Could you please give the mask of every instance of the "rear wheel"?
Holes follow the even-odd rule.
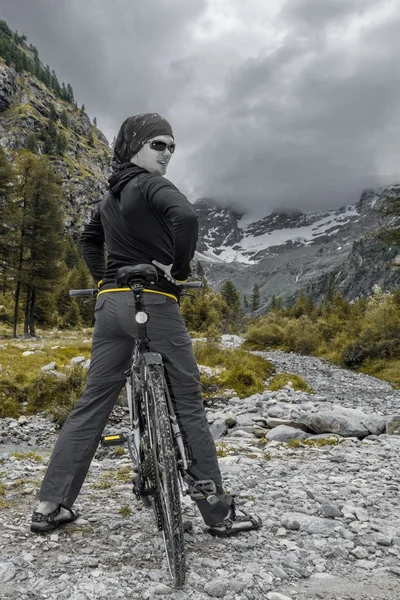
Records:
[[[165,390],[165,381],[161,365],[149,365],[147,383],[148,387],[150,408],[152,415],[151,423],[155,472],[155,483],[154,506],[156,515],[161,521],[168,564],[172,579],[177,588],[183,587],[185,580],[185,568],[184,535],[178,473]]]

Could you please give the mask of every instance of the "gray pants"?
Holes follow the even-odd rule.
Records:
[[[86,389],[65,423],[57,441],[40,490],[40,500],[52,502],[71,507],[79,493],[109,417],[125,382],[124,372],[129,368],[137,327],[134,318],[134,301],[132,292],[112,292],[101,294],[96,301],[95,320],[91,360]],[[219,502],[211,506],[206,500],[198,500],[197,504],[207,526],[217,525],[227,514],[233,499],[224,493],[214,444],[206,418],[202,398],[199,374],[190,339],[177,302],[168,296],[144,292],[144,303],[149,316],[147,330],[152,348],[161,354],[173,403],[191,461],[190,474],[195,480],[212,479],[217,486]]]

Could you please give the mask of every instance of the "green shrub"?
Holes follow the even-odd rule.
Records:
[[[196,343],[194,346],[195,355],[198,363],[212,368],[221,367],[224,369],[217,375],[208,377],[203,374],[201,376],[201,380],[203,387],[203,391],[215,393],[219,392],[227,388],[232,389],[241,397],[245,397],[264,390],[265,386],[264,382],[275,370],[273,365],[268,361],[261,357],[250,354],[240,349],[226,349],[213,343]]]
[[[281,346],[284,339],[284,326],[285,320],[274,314],[260,319],[256,322],[250,325],[248,330],[245,334],[245,341],[241,348],[245,349],[262,351],[267,349]]]
[[[350,367],[357,367],[363,364],[366,360],[373,359],[387,359],[400,357],[400,339],[396,338],[397,339],[391,339],[365,345],[357,344],[350,344],[343,352],[342,357],[344,365]]]
[[[74,407],[77,401],[83,393],[87,379],[87,370],[80,365],[75,365],[70,371],[68,375],[65,379],[61,379],[44,374],[39,377],[29,391],[28,413],[33,414],[41,410],[45,410],[57,425],[62,426],[70,412]]]
[[[66,377],[61,379],[50,374],[42,373],[26,383],[22,374],[16,374],[0,381],[0,418],[10,417],[16,418],[22,414],[34,414],[40,411],[44,411],[51,416],[55,423],[61,426],[83,392],[87,378],[87,371],[81,365],[75,365],[68,373]],[[28,403],[25,407],[23,403]]]
[[[291,381],[293,389],[303,391],[308,393],[312,393],[313,391],[306,381],[301,376],[294,374],[284,372],[279,374],[275,375],[269,383],[268,389],[272,391],[277,391],[281,389]]]

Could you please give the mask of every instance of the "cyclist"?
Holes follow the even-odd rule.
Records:
[[[155,113],[134,115],[123,122],[115,142],[109,189],[82,234],[81,241],[84,258],[99,289],[95,307],[95,324],[90,365],[86,389],[65,423],[57,441],[41,487],[39,505],[32,517],[31,530],[37,533],[51,531],[60,525],[76,520],[79,515],[72,507],[84,481],[107,421],[125,382],[125,372],[129,366],[134,339],[137,334],[132,293],[115,287],[115,274],[120,266],[154,262],[163,274],[157,283],[146,287],[144,294],[145,307],[149,315],[148,334],[152,347],[162,355],[168,384],[191,463],[189,475],[196,481],[207,480],[214,486],[214,493],[195,500],[210,534],[224,536],[259,528],[262,524],[260,518],[235,510],[234,498],[224,493],[214,444],[205,415],[198,370],[189,336],[179,309],[180,283],[188,278],[198,236],[198,221],[194,209],[185,196],[164,176],[175,147],[173,131],[167,120]]]

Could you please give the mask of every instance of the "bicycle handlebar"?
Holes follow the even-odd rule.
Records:
[[[200,288],[203,287],[203,282],[201,281],[189,281],[183,283],[178,287],[180,287],[184,289],[196,288]]]
[[[69,296],[71,297],[96,296],[99,290],[95,289],[71,289],[73,290],[69,290]]]

